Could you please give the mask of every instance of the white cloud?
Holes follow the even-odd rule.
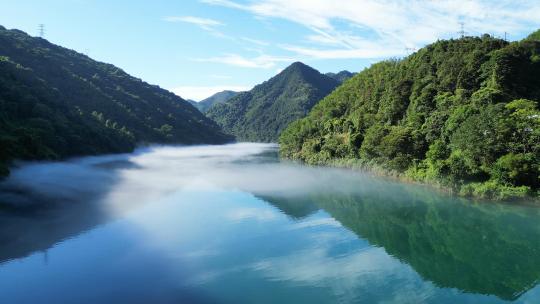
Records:
[[[216,86],[181,86],[170,89],[173,93],[185,99],[189,99],[193,100],[198,101],[202,100],[216,93],[220,92],[224,90],[241,91],[246,91],[252,88],[249,86],[233,85],[229,86],[225,85],[218,85]]]
[[[267,42],[262,40],[254,39],[246,37],[241,37],[240,39],[250,43],[252,44],[256,44],[260,46],[267,46],[270,44]]]
[[[229,220],[237,222],[247,220],[267,221],[271,221],[277,219],[279,214],[274,210],[269,209],[267,210],[261,210],[261,208],[239,208],[231,210],[224,216]]]
[[[194,59],[195,61],[204,62],[209,62],[218,63],[241,67],[250,68],[264,68],[266,69],[274,67],[278,62],[291,62],[295,59],[290,57],[285,57],[264,55],[260,55],[255,57],[249,58],[236,54],[224,54],[226,55],[215,57]]]
[[[290,229],[299,229],[315,227],[323,226],[338,227],[343,227],[341,223],[333,218],[329,217],[330,218],[314,218],[316,219],[311,218],[307,220],[300,221],[295,223],[290,226]]]
[[[218,5],[234,8],[240,9],[244,9],[245,8],[244,5],[238,4],[232,1],[224,0],[200,0],[200,2],[209,4]]]
[[[387,1],[367,0],[363,1],[353,0],[330,1],[324,0],[263,0],[246,4],[227,0],[201,0],[208,4],[224,6],[249,12],[258,18],[277,18],[300,24],[315,33],[306,37],[309,42],[328,47],[330,44],[333,49],[325,49],[301,46],[289,47],[288,50],[298,54],[315,58],[361,58],[394,56],[396,52],[404,55],[406,46],[419,48],[440,38],[457,37],[461,22],[465,22],[465,30],[472,35],[489,33],[501,36],[507,31],[512,36],[522,36],[526,33],[540,27],[540,1],[534,0],[513,1],[509,0],[492,1],[486,0],[450,0],[428,1],[409,1],[393,0]]]
[[[164,21],[176,23],[176,22],[180,22],[187,23],[195,25],[211,34],[216,37],[225,39],[234,40],[234,38],[227,35],[217,30],[216,27],[222,26],[226,24],[219,21],[213,19],[196,17],[192,16],[169,16],[163,18]]]
[[[374,48],[354,49],[318,49],[306,48],[291,46],[283,46],[284,49],[295,52],[295,53],[316,59],[336,59],[359,58],[384,58],[401,55],[404,50],[400,48],[392,49],[391,48],[385,49]]]
[[[164,21],[171,22],[181,22],[193,24],[199,26],[203,28],[207,28],[216,26],[220,26],[225,25],[219,21],[211,19],[191,16],[170,16],[163,18]]]
[[[251,264],[251,269],[274,281],[284,281],[313,287],[328,288],[344,303],[360,302],[403,303],[403,298],[408,299],[407,303],[423,303],[426,298],[436,296],[437,290],[432,283],[421,280],[411,267],[403,264],[398,260],[388,255],[383,248],[372,247],[334,256],[330,252],[335,248],[337,239],[330,240],[325,243],[320,243],[292,253],[291,254],[264,259]],[[373,298],[373,294],[368,292],[386,283],[391,279],[392,283],[387,292],[377,295],[377,302]]]

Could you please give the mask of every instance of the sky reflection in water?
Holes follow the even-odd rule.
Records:
[[[275,146],[263,144],[237,144],[222,146],[174,147],[152,147],[131,154],[83,158],[60,163],[25,163],[0,185],[0,303],[319,303],[499,303],[503,302],[534,303],[540,298],[540,288],[536,286],[540,277],[540,217],[538,209],[532,207],[477,203],[443,196],[422,187],[388,182],[345,170],[307,167],[277,162]]]

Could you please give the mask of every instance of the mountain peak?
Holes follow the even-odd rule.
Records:
[[[296,71],[303,71],[318,72],[317,70],[299,61],[293,63],[283,70],[281,73],[284,73]]]
[[[310,68],[310,67],[302,62],[298,61],[294,62],[288,67],[305,67]]]
[[[327,95],[339,85],[338,81],[321,73],[315,69],[301,62],[294,62],[279,74],[264,82],[254,87],[251,91],[239,94],[225,103],[214,105],[206,112],[208,116],[216,121],[226,132],[235,135],[240,141],[252,141],[275,142],[283,129],[291,122],[306,115],[316,103]]]
[[[293,85],[299,81],[301,82],[305,82],[315,87],[321,88],[336,87],[340,82],[333,78],[321,73],[317,70],[301,62],[298,61],[293,63],[286,68],[278,74],[269,80],[269,82],[276,84],[280,82],[282,86],[286,86],[292,83]]]

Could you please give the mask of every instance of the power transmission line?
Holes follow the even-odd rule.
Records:
[[[406,47],[405,50],[408,56],[409,55],[411,55],[409,54],[416,51],[416,48]]]
[[[459,22],[460,26],[460,31],[458,31],[458,35],[459,33],[462,39],[463,38],[465,37],[465,34],[467,34],[467,31],[466,33],[464,29],[465,23],[463,22]]]
[[[45,25],[43,24],[39,24],[38,27],[38,31],[39,37],[43,38],[45,34]]]

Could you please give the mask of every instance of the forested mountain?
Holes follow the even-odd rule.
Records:
[[[225,103],[215,105],[208,110],[207,115],[223,127],[225,132],[235,135],[238,141],[275,142],[284,128],[291,122],[306,115],[311,108],[320,100],[331,92],[339,83],[335,80],[300,62],[297,61],[269,80],[256,86],[250,91],[241,93]]]
[[[227,101],[233,97],[239,94],[239,92],[232,91],[228,90],[224,90],[213,95],[199,102],[190,102],[202,112],[205,113],[212,105],[226,102]]]
[[[0,26],[0,172],[7,175],[7,163],[14,159],[52,159],[76,155],[131,151],[137,143],[165,142],[170,143],[222,143],[232,139],[225,135],[214,122],[207,118],[191,105],[174,94],[129,75],[115,66],[95,61],[84,55],[53,44],[43,39],[32,37],[19,30],[9,30]]]
[[[332,78],[336,80],[340,83],[342,83],[354,76],[357,73],[353,73],[345,70],[337,73],[328,72],[330,73],[325,73],[325,75]]]
[[[414,180],[438,184],[464,195],[501,198],[537,195],[540,184],[540,42],[538,32],[521,41],[509,43],[488,35],[436,42],[401,60],[390,60],[375,64],[355,76],[316,105],[306,118],[294,122],[284,131],[280,139],[282,157],[302,160],[311,164],[328,164],[369,168],[390,172]]]

